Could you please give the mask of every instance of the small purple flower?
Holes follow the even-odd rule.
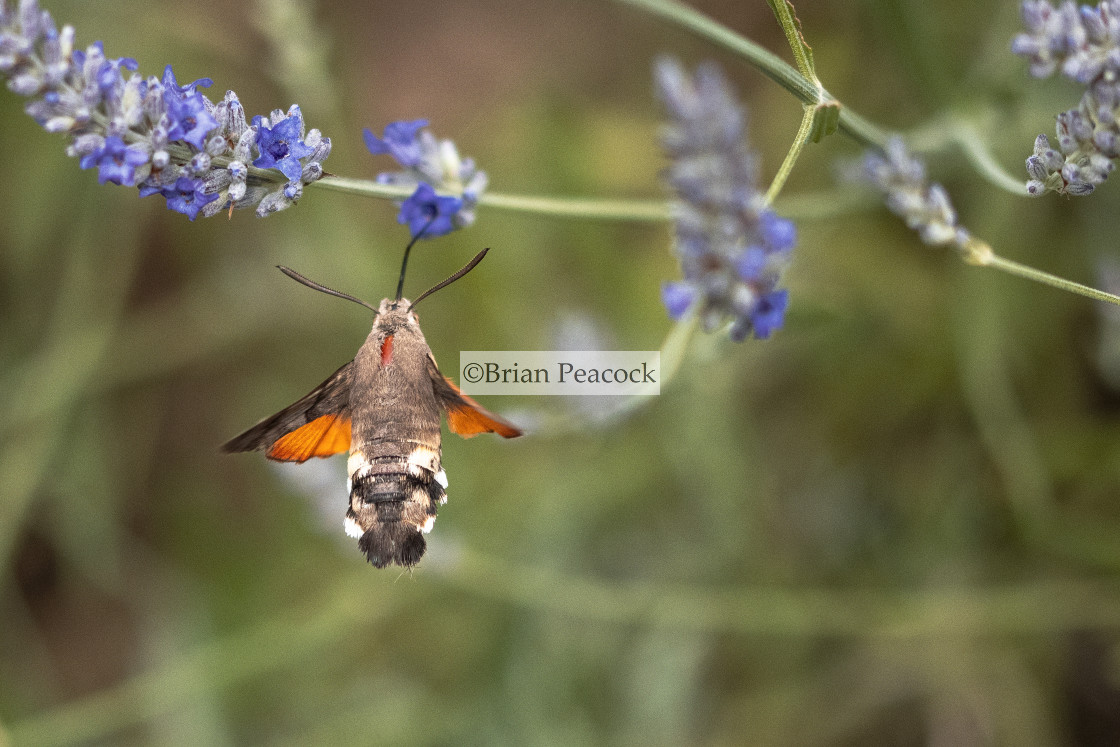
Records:
[[[312,154],[314,149],[302,142],[302,120],[297,107],[295,112],[281,120],[271,127],[262,126],[262,118],[258,116],[253,119],[253,124],[258,127],[258,137],[257,146],[261,155],[253,161],[253,165],[259,168],[277,168],[290,180],[300,180],[303,169],[300,159]]]
[[[744,340],[749,331],[758,339],[768,339],[772,333],[782,327],[786,310],[788,305],[788,290],[781,289],[773,291],[759,299],[750,315],[737,321],[732,330],[732,337],[742,334]]]
[[[760,246],[748,246],[737,259],[735,266],[739,279],[745,282],[756,282],[763,279],[763,275],[768,263],[768,256],[766,250]]]
[[[167,136],[169,140],[181,140],[188,143],[198,150],[202,150],[208,135],[218,124],[209,112],[201,95],[194,93],[182,98],[173,96],[168,97],[167,106],[172,124]]]
[[[143,148],[134,145],[126,146],[122,139],[116,136],[108,136],[101,148],[83,157],[79,165],[84,169],[98,166],[98,182],[102,184],[108,182],[125,186],[134,186],[136,169],[149,161],[149,155]]]
[[[790,249],[796,244],[796,227],[792,221],[778,216],[771,211],[767,210],[759,214],[759,229],[763,240],[771,251],[782,252]]]
[[[204,207],[218,198],[218,194],[206,194],[202,192],[202,181],[181,176],[173,185],[164,187],[158,191],[167,199],[167,207],[172,210],[183,214],[193,221]]]
[[[208,78],[200,78],[184,86],[179,86],[171,65],[167,65],[161,82],[165,90],[183,96],[188,96],[196,92],[196,88],[201,87],[209,88],[213,83],[212,79]]]
[[[455,197],[437,195],[432,187],[425,183],[421,183],[410,197],[402,203],[398,217],[398,223],[408,225],[412,237],[416,238],[423,231],[424,238],[432,238],[450,233],[455,227],[452,219],[462,206],[462,200]]]
[[[105,93],[112,91],[119,83],[122,76],[121,69],[123,68],[132,71],[138,70],[138,62],[132,58],[118,58],[116,59],[108,59],[103,62],[97,74],[97,80],[99,88]]]
[[[682,282],[663,282],[661,292],[662,302],[672,320],[680,320],[692,305],[696,296],[695,290],[689,284]]]
[[[418,131],[429,124],[428,120],[424,119],[392,122],[386,126],[383,139],[376,136],[368,127],[363,130],[363,137],[367,148],[372,155],[389,154],[401,165],[407,168],[415,167],[421,162],[422,156],[421,147],[416,137]]]
[[[1112,160],[1120,155],[1116,146],[1120,128],[1116,115],[1120,92],[1120,0],[1101,0],[1096,7],[1065,1],[1054,7],[1046,0],[1025,0],[1020,6],[1025,32],[1018,34],[1011,43],[1011,52],[1028,60],[1030,76],[1044,78],[1059,72],[1084,88],[1077,106],[1058,115],[1056,129],[1059,163],[1043,155],[1050,145],[1042,135],[1036,142],[1034,155],[1027,160],[1028,179],[1025,190],[1032,195],[1040,195],[1050,191],[1073,196],[1090,194],[1106,180],[1113,167]]]

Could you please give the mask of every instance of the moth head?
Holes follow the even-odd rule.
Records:
[[[406,299],[392,299],[386,298],[381,301],[378,309],[376,323],[377,327],[382,334],[394,334],[404,327],[418,327],[418,317],[412,310],[410,302]]]

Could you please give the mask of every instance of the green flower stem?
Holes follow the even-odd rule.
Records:
[[[479,198],[479,205],[520,212],[528,212],[559,217],[650,222],[670,220],[669,206],[662,200],[605,200],[590,198],[545,197],[505,194],[486,192]],[[312,184],[318,187],[353,194],[401,200],[406,199],[412,192],[412,188],[380,184],[372,181],[326,176]]]
[[[784,160],[766,192],[765,201],[768,206],[772,204],[783,187],[804,147],[811,137],[817,114],[817,108],[806,104],[803,108],[803,116],[796,136]]]
[[[492,193],[484,193],[479,200],[479,204],[508,210],[529,211],[563,217],[571,217],[651,222],[669,220],[671,216],[667,203],[663,200],[605,200],[590,198],[570,198],[538,197]]]
[[[1019,197],[1026,196],[1025,181],[1010,174],[998,163],[972,123],[958,116],[949,116],[935,121],[908,133],[905,138],[907,144],[916,150],[923,151],[938,150],[953,146],[959,147],[966,157],[976,169],[978,173],[995,186]]]
[[[973,128],[962,123],[954,131],[957,143],[981,175],[985,177],[994,185],[1010,193],[1020,197],[1026,195],[1026,188],[1024,180],[1012,176],[995,160],[987,146],[983,144]]]
[[[799,22],[794,14],[793,5],[787,0],[767,0],[786,37],[789,44],[799,71],[805,78],[811,81],[820,88],[820,81],[817,75],[811,47],[807,43],[802,35]]]
[[[544,197],[493,193],[485,193],[480,200],[480,204],[498,209],[516,212],[530,212],[562,218],[569,218],[653,222],[668,222],[671,218],[669,205],[664,200],[614,200],[606,201],[593,198]],[[801,193],[782,197],[778,204],[779,213],[792,219],[815,221],[867,210],[882,204],[871,192],[836,188],[813,193]],[[329,176],[306,186],[321,188],[358,195],[403,200],[409,196],[410,189],[379,184],[370,181]]]
[[[674,0],[618,0],[660,17],[674,24],[687,29],[742,56],[756,66],[759,70],[792,93],[805,104],[814,105],[821,102],[820,89],[791,66],[768,50],[686,5]]]
[[[1120,306],[1120,297],[1100,290],[1058,277],[1040,270],[1001,257],[994,252],[987,243],[974,238],[962,249],[962,257],[965,262],[978,266],[991,267],[1008,273],[1093,299]]]
[[[805,105],[815,106],[835,100],[828,92],[802,75],[793,67],[769,51],[701,13],[675,0],[616,0],[636,7],[687,29],[742,56],[774,81],[793,94]],[[888,135],[868,120],[843,106],[840,113],[839,129],[865,146],[883,147]]]

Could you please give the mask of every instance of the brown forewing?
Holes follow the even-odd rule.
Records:
[[[265,451],[268,458],[280,461],[302,462],[313,456],[327,456],[349,450],[351,433],[349,404],[353,361],[340,368],[326,380],[303,398],[224,444],[221,449],[226,452]]]

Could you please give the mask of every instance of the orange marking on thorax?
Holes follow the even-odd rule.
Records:
[[[381,366],[385,367],[389,365],[392,359],[393,349],[393,335],[387,335],[382,343],[380,351],[381,355]]]

